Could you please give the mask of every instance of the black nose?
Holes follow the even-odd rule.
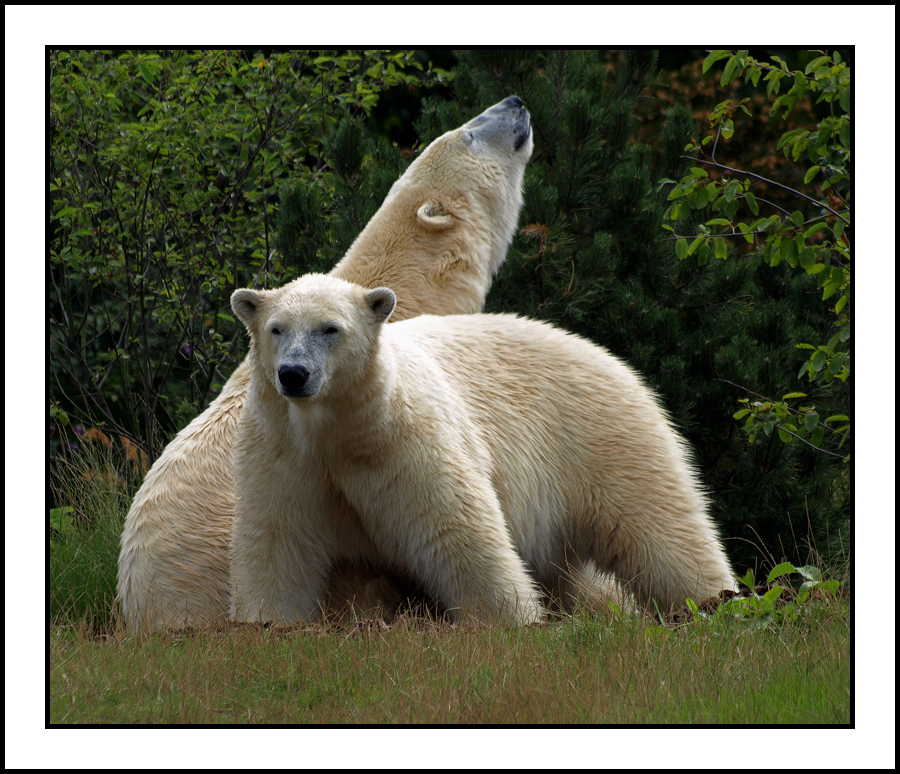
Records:
[[[300,365],[283,366],[277,371],[278,379],[281,384],[289,394],[301,393],[310,376],[308,369]]]
[[[501,104],[507,107],[523,107],[523,102],[518,96],[512,96],[505,99]]]

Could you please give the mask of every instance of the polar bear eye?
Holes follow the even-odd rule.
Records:
[[[276,336],[280,336],[281,332],[279,328],[278,327],[274,327],[271,329],[271,333]]]
[[[329,336],[337,335],[340,331],[340,326],[336,323],[329,323],[322,328],[322,333]]]

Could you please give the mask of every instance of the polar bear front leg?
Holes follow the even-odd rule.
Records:
[[[539,593],[510,537],[499,502],[487,476],[458,456],[445,461],[425,459],[440,452],[433,447],[417,455],[419,467],[405,466],[378,473],[378,479],[394,483],[391,487],[378,487],[376,480],[358,480],[357,497],[350,497],[367,532],[384,555],[397,557],[437,600],[457,619],[522,624],[538,621],[543,614]]]
[[[420,545],[412,548],[415,555],[433,551],[434,564],[429,570],[435,586],[449,603],[448,608],[458,610],[460,617],[520,624],[537,622],[543,615],[539,592],[511,540],[500,505],[487,477],[480,476],[476,479],[456,480],[451,496],[447,496],[434,518],[421,521]]]
[[[322,484],[322,472],[299,466],[279,472],[278,460],[268,461],[257,459],[252,466],[235,465],[238,496],[232,534],[231,553],[232,593],[231,618],[237,621],[257,621],[290,624],[319,617],[319,601],[325,598],[328,568],[335,551],[335,540],[330,528],[329,509],[333,504]]]

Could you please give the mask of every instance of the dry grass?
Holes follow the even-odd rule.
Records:
[[[645,620],[578,618],[526,628],[462,628],[403,616],[392,626],[368,621],[345,627],[310,627],[279,631],[255,626],[235,626],[215,631],[129,638],[122,629],[97,638],[87,627],[57,626],[50,630],[50,723],[486,724],[850,723],[849,605],[839,602],[801,621],[757,632],[742,626],[660,628]]]

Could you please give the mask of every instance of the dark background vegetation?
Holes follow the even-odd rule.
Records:
[[[719,83],[720,69],[702,74],[703,49],[648,51],[466,51],[431,50],[352,57],[268,51],[213,52],[187,60],[181,52],[51,53],[49,339],[50,459],[83,449],[88,440],[115,449],[126,486],[132,488],[167,441],[214,398],[245,351],[244,335],[227,306],[232,289],[256,283],[273,287],[308,271],[327,270],[342,256],[416,152],[436,137],[512,93],[521,97],[532,114],[535,143],[519,233],[489,296],[486,311],[508,311],[551,321],[605,346],[640,370],[690,442],[736,570],[807,559],[810,543],[829,559],[848,549],[851,504],[847,464],[802,443],[785,444],[774,434],[750,442],[732,416],[750,391],[776,399],[802,389],[828,414],[850,414],[849,392],[844,382],[809,386],[796,376],[807,356],[795,344],[825,342],[834,323],[813,278],[784,264],[772,269],[756,247],[737,245],[727,260],[678,259],[663,226],[668,190],[656,181],[680,178],[690,165],[682,156],[687,141],[702,136],[709,112],[722,100],[750,98],[751,117],[735,116],[735,137],[718,151],[722,161],[802,190],[804,169],[775,149],[778,138],[793,127],[814,127],[826,109],[807,98],[787,118],[772,116],[764,86]],[[779,56],[798,70],[817,55],[806,51],[751,49],[760,60]],[[762,189],[773,204],[796,210],[781,191]]]

